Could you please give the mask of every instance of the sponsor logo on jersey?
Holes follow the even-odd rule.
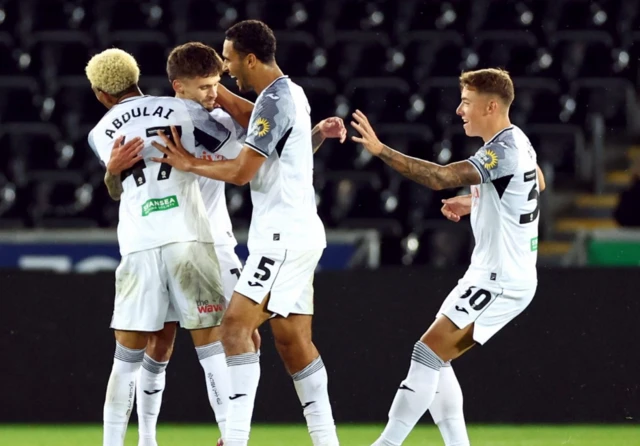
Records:
[[[530,250],[533,251],[537,251],[538,249],[538,237],[535,237],[530,240]]]
[[[200,314],[205,313],[210,313],[219,312],[223,310],[222,305],[220,304],[210,304],[208,300],[196,300],[197,309]]]
[[[483,156],[484,166],[485,168],[490,170],[496,167],[498,163],[498,158],[497,154],[493,151],[489,149],[485,152],[484,158]]]
[[[268,120],[264,118],[261,117],[257,119],[256,124],[256,130],[258,137],[263,137],[267,135],[269,133],[270,129],[270,124]]]
[[[176,195],[172,195],[164,198],[154,199],[150,199],[142,205],[142,217],[147,216],[153,212],[164,211],[174,208],[178,207],[179,205]]]

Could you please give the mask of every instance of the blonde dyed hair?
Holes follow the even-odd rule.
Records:
[[[116,96],[139,82],[140,71],[137,62],[132,55],[120,49],[115,48],[111,48],[93,56],[88,63],[85,69],[86,74],[91,86],[107,93],[111,95]]]

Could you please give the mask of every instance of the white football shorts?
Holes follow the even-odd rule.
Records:
[[[495,285],[478,287],[462,278],[446,298],[436,316],[444,315],[454,323],[458,328],[462,329],[473,323],[474,327],[474,340],[481,345],[485,343],[493,336],[517,316],[525,310],[532,300],[535,294],[536,288],[515,291],[501,288]]]
[[[170,307],[175,308],[177,317],[182,327],[189,330],[208,328],[220,325],[224,309],[223,287],[220,275],[220,270],[213,244],[193,241],[168,244],[161,247],[135,252],[124,256],[116,271],[116,294],[111,328],[119,330],[154,332],[162,329],[167,319]]]
[[[243,269],[242,264],[232,245],[225,245],[217,246],[216,244],[215,248],[220,267],[221,276],[223,284],[225,301],[227,308],[234,291],[234,289],[241,275]]]
[[[225,301],[224,308],[228,308],[229,303],[233,294],[234,289],[242,271],[242,264],[239,258],[235,252],[234,246],[230,245],[214,245],[215,250],[219,265]],[[171,304],[165,322],[179,322],[180,318]]]
[[[323,249],[304,250],[268,249],[251,252],[234,291],[258,303],[262,303],[269,293],[270,297],[266,309],[275,314],[286,317],[290,314],[312,315],[314,311],[313,282],[315,270],[322,255]]]

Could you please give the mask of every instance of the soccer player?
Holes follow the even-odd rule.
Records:
[[[182,147],[176,132],[173,141],[163,137],[165,145],[153,144],[166,155],[158,160],[180,170],[239,185],[250,183],[253,208],[248,244],[250,253],[223,320],[223,343],[229,368],[231,387],[224,441],[225,446],[247,446],[255,397],[260,375],[260,365],[250,334],[269,318],[278,351],[294,382],[314,445],[332,446],[338,443],[327,387],[327,373],[319,353],[312,341],[311,330],[313,310],[313,274],[326,244],[324,227],[317,213],[312,177],[313,173],[312,143],[309,105],[303,90],[282,73],[275,60],[276,37],[266,24],[258,21],[243,21],[227,30],[222,54],[227,69],[242,91],[255,90],[258,95],[250,120],[248,134],[243,149],[236,159],[214,162],[195,158]]]
[[[508,112],[514,97],[513,83],[507,72],[499,69],[485,69],[463,73],[460,78],[461,102],[456,113],[462,118],[466,136],[483,138],[484,144],[470,159],[443,166],[404,155],[380,142],[365,115],[359,111],[354,112],[352,126],[361,134],[351,138],[405,177],[435,190],[471,186],[471,195],[445,201],[441,212],[453,222],[469,213],[476,243],[468,270],[445,300],[434,322],[414,347],[408,376],[400,385],[390,410],[388,424],[374,446],[400,446],[427,409],[431,412],[447,446],[469,445],[464,419],[462,391],[449,363],[477,344],[482,345],[525,309],[533,298],[537,285],[536,269],[539,213],[538,195],[544,188],[543,176],[537,164],[535,151],[524,132],[510,123]]]
[[[116,273],[116,295],[111,327],[115,330],[116,348],[104,406],[104,446],[122,446],[135,395],[136,379],[150,334],[163,328],[170,308],[174,309],[183,328],[189,329],[207,379],[228,374],[223,359],[221,368],[203,359],[221,351],[219,327],[223,312],[223,288],[206,209],[202,199],[197,176],[173,169],[169,166],[151,160],[160,154],[150,143],[171,126],[182,136],[185,145],[191,153],[196,153],[196,141],[212,152],[222,149],[229,136],[229,131],[211,119],[207,111],[195,102],[175,98],[143,96],[138,87],[139,67],[131,55],[119,49],[109,49],[93,57],[86,66],[86,73],[96,97],[109,110],[89,134],[89,144],[107,167],[105,178],[111,197],[120,201],[118,237],[122,259]],[[124,137],[139,140],[132,147],[120,146]],[[142,444],[155,445],[155,439],[143,439]],[[147,367],[157,367],[155,363],[147,361]]]
[[[198,42],[190,42],[172,49],[167,61],[167,73],[178,98],[189,99],[200,103],[210,114],[213,119],[227,128],[230,133],[228,141],[214,153],[208,151],[205,145],[198,145],[195,157],[213,161],[237,158],[242,148],[246,130],[222,108],[215,106],[218,92],[222,93],[220,100],[232,110],[241,121],[245,112],[250,114],[255,104],[234,95],[219,84],[223,66],[222,59],[213,48]],[[166,368],[172,353],[177,328],[176,319],[172,315],[162,331],[151,335],[141,371],[137,395],[137,404],[141,446],[147,446],[143,439],[154,439],[166,378]],[[242,269],[242,265],[233,248],[237,245],[226,203],[224,182],[204,177],[198,177],[201,191],[209,219],[223,284],[225,301],[227,307]],[[224,429],[229,385],[224,373],[208,376],[208,393],[221,433]],[[340,118],[329,118],[320,122],[312,131],[323,139],[316,138],[316,144],[320,144],[324,138],[346,138],[346,130]],[[216,367],[227,368],[221,345],[209,359],[200,358],[213,362]],[[256,352],[260,346],[259,333],[256,329],[253,336]],[[199,311],[206,312],[211,310],[211,306],[200,306]]]

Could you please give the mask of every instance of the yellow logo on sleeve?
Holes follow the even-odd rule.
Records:
[[[494,151],[490,150],[486,150],[484,160],[484,167],[487,169],[492,169],[496,167],[498,163],[498,157],[496,153]]]
[[[256,124],[256,128],[257,134],[260,138],[268,134],[270,130],[270,125],[268,120],[264,118],[261,117],[257,119]]]

